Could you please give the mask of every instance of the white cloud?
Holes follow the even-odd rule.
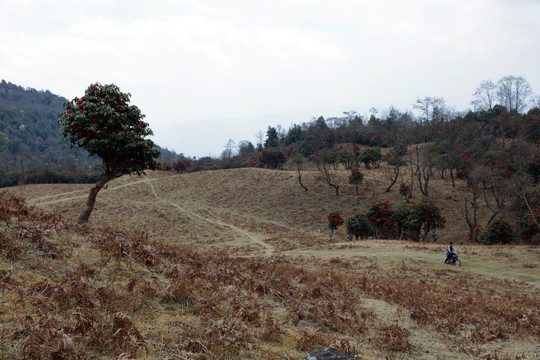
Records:
[[[139,106],[156,132],[156,141],[186,154],[219,153],[229,138],[254,140],[254,125],[264,132],[269,118],[287,128],[293,116],[299,117],[296,122],[308,121],[311,115],[335,116],[339,108],[366,113],[370,106],[383,107],[393,104],[403,109],[410,108],[416,97],[442,96],[459,110],[466,108],[475,86],[485,79],[497,79],[506,74],[523,75],[538,93],[540,86],[540,78],[537,63],[540,32],[536,31],[540,5],[534,1],[429,1],[305,0],[243,1],[202,0],[120,1],[96,0],[91,2],[3,0],[0,4],[0,77],[25,86],[47,89],[67,97],[78,96],[90,82],[115,83],[124,91],[132,93],[132,102]],[[207,143],[190,144],[193,138],[207,138],[204,123],[219,129]],[[336,109],[334,114],[320,113],[321,109]],[[244,119],[257,119],[249,127]],[[190,131],[181,131],[183,123]],[[220,120],[227,126],[217,125]]]

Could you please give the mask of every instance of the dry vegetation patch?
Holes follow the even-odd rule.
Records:
[[[355,196],[353,187],[337,197],[317,180],[317,171],[304,176],[311,190],[304,192],[296,185],[294,173],[249,169],[235,170],[179,175],[151,172],[148,178],[125,177],[115,180],[99,198],[93,223],[81,229],[70,225],[76,217],[85,196],[79,185],[22,189],[42,210],[28,207],[23,200],[3,192],[0,197],[0,358],[17,358],[19,354],[39,354],[60,359],[84,358],[243,359],[300,359],[315,345],[334,345],[360,359],[383,358],[532,358],[540,337],[540,278],[536,270],[540,261],[539,248],[512,246],[487,248],[479,245],[457,245],[464,265],[459,269],[442,263],[445,245],[386,240],[348,241],[341,228],[330,244],[326,223],[326,213],[338,207],[352,213],[368,203],[370,195]]]

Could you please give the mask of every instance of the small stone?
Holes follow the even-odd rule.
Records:
[[[346,354],[334,348],[330,347],[316,347],[302,360],[356,360],[355,357]]]

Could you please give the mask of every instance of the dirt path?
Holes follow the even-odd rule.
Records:
[[[159,195],[153,183],[164,179],[161,178],[146,178],[117,185],[109,186],[108,191],[118,190],[126,187],[144,184],[148,184],[156,200],[167,205],[175,208],[188,216],[192,216],[204,221],[226,227],[246,238],[251,242],[261,246],[263,249],[263,255],[268,256],[274,254],[275,248],[271,245],[266,243],[262,240],[264,236],[250,232],[246,230],[228,223],[213,218],[211,219],[190,211],[171,201]],[[46,206],[79,199],[86,199],[88,195],[88,189],[71,191],[61,193],[44,195],[28,200],[29,205],[38,206]]]
[[[264,255],[268,256],[273,254],[275,250],[273,246],[264,242],[261,235],[257,235],[238,227],[222,221],[213,218],[211,219],[185,209],[179,205],[160,196],[157,192],[152,182],[148,182],[149,187],[150,186],[152,193],[157,200],[161,202],[174,207],[184,213],[188,215],[193,216],[199,219],[213,224],[217,224],[228,228],[238,233],[247,238],[252,242],[258,244],[264,248]]]
[[[68,201],[77,199],[86,198],[88,197],[88,190],[86,189],[84,190],[79,190],[62,193],[55,194],[51,195],[46,195],[34,198],[28,201],[29,205],[40,206],[45,205],[49,205]],[[108,187],[108,190],[115,190],[130,186],[138,185],[138,184],[156,181],[161,180],[158,178],[147,178],[139,180],[133,182],[129,182],[124,184],[116,185]],[[64,197],[71,194],[79,194],[75,196]],[[46,200],[52,198],[56,198],[52,200]]]

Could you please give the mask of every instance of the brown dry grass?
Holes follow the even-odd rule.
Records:
[[[241,229],[260,237],[269,237],[268,242],[282,251],[321,242],[328,236],[326,214],[333,210],[339,210],[345,215],[351,215],[358,211],[366,211],[373,202],[379,199],[389,199],[395,202],[401,199],[395,187],[390,193],[383,193],[389,181],[385,177],[385,163],[378,169],[365,171],[365,182],[361,187],[360,196],[355,195],[354,186],[347,184],[348,171],[336,172],[341,185],[339,197],[333,196],[333,191],[322,179],[321,173],[314,171],[303,172],[303,182],[311,189],[306,192],[298,185],[295,171],[273,171],[255,168],[228,170],[177,175],[160,172],[151,172],[145,177],[128,176],[115,180],[99,194],[96,210],[91,216],[95,223],[119,223],[131,227],[144,229],[154,237],[173,243],[204,243],[211,239],[211,244],[224,244],[241,247],[250,246],[253,242]],[[30,204],[56,210],[72,218],[76,218],[86,197],[89,185],[31,185],[12,190],[28,200]],[[455,188],[448,187],[449,181],[434,179],[431,183],[432,195],[448,220],[447,228],[439,232],[441,243],[452,241],[459,244],[465,241],[468,230],[461,213],[464,197],[464,184],[458,182]],[[346,240],[345,232],[341,231],[336,234],[338,242]]]
[[[43,210],[33,210],[7,193],[0,195],[0,359],[29,358],[97,358],[230,359],[301,359],[314,345],[333,345],[362,359],[385,358],[459,359],[464,358],[502,359],[533,358],[538,351],[540,320],[540,249],[526,246],[487,247],[470,244],[457,246],[464,265],[459,269],[441,263],[446,241],[462,242],[466,234],[459,210],[464,194],[458,188],[447,190],[440,181],[433,184],[433,192],[449,224],[438,243],[416,243],[387,240],[348,242],[342,228],[329,243],[325,215],[336,208],[349,215],[379,198],[399,199],[395,191],[382,195],[386,181],[382,170],[368,171],[362,195],[356,197],[353,186],[343,185],[337,198],[314,170],[303,174],[308,193],[299,188],[295,172],[243,169],[180,175],[152,171],[145,177],[124,177],[116,180],[100,193],[90,224],[82,230],[72,226],[85,200],[89,185],[40,185],[8,190]],[[345,185],[346,172],[340,174]]]

